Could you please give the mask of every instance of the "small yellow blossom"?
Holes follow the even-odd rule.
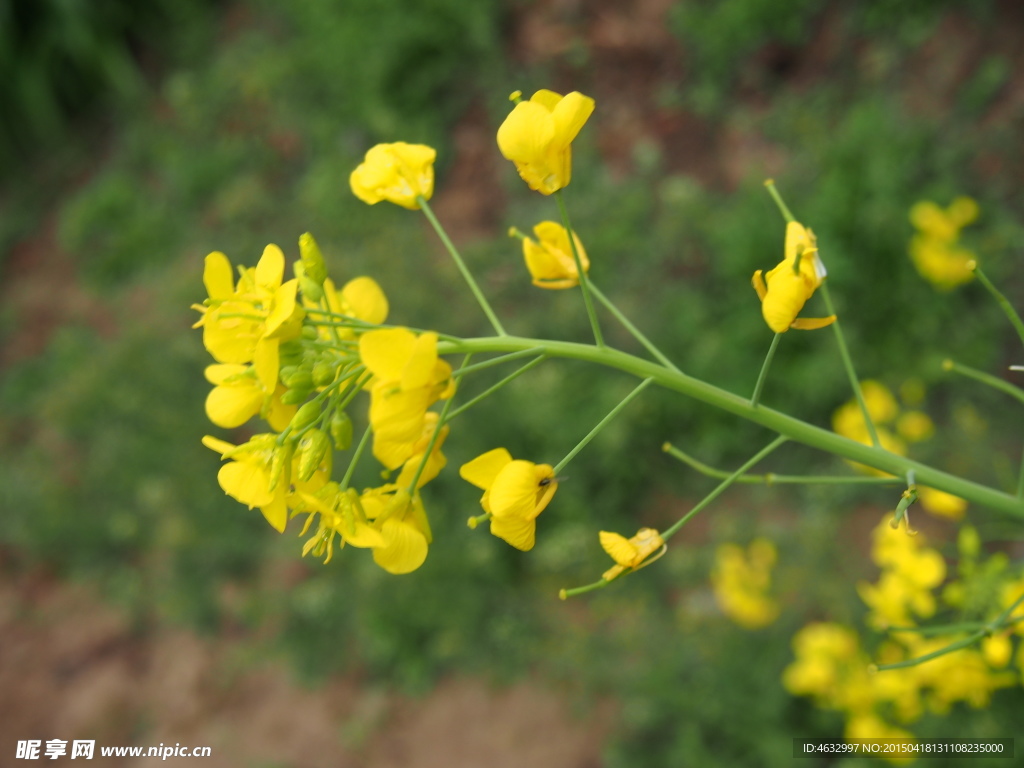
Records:
[[[642,566],[653,554],[664,551],[665,543],[657,530],[650,528],[641,528],[636,534],[628,539],[616,533],[603,531],[599,531],[599,539],[602,547],[605,551],[616,563],[601,576],[606,581],[610,581],[618,577],[627,570],[634,570]]]
[[[428,200],[432,197],[434,182],[434,171],[433,164],[436,158],[436,151],[429,146],[399,142],[388,144],[378,144],[367,152],[363,162],[350,175],[350,187],[357,198],[371,205],[385,200],[409,209],[419,209],[418,196]]]
[[[432,535],[422,500],[418,492],[413,495],[403,488],[393,485],[386,485],[381,487],[364,491],[360,498],[361,505],[372,527],[380,533],[383,544],[373,548],[373,560],[387,572],[394,574],[404,574],[415,570],[421,566],[427,557],[428,546],[432,541]]]
[[[279,432],[286,428],[297,410],[296,405],[284,405],[279,401],[286,388],[278,383],[273,394],[268,396],[257,379],[254,367],[236,364],[212,364],[205,369],[205,377],[215,386],[206,399],[205,407],[208,418],[216,425],[228,429],[240,426],[261,411],[272,429]]]
[[[754,272],[752,284],[762,303],[762,314],[769,327],[776,333],[783,333],[792,328],[806,330],[821,328],[833,323],[836,319],[834,315],[823,318],[797,318],[806,302],[825,279],[826,271],[819,257],[813,232],[795,221],[787,224],[784,260],[762,277],[762,269]]]
[[[534,227],[536,241],[526,236],[523,240],[523,252],[526,265],[532,277],[533,285],[542,288],[555,290],[573,288],[579,284],[579,275],[573,255],[567,230],[561,225],[552,221],[544,221]],[[578,237],[574,231],[573,238],[585,274],[589,271],[589,260]]]
[[[899,407],[890,390],[878,381],[866,380],[859,383],[865,404],[882,448],[898,455],[907,455],[906,443],[884,426],[897,418],[899,414]],[[851,399],[835,411],[832,418],[833,429],[836,433],[855,441],[868,445],[873,444],[861,409],[856,399]],[[856,462],[847,462],[860,471],[880,476],[887,474]]]
[[[539,90],[527,101],[519,101],[497,131],[497,143],[503,156],[514,163],[520,175],[533,190],[549,195],[567,186],[571,179],[571,144],[593,111],[594,100],[578,92],[572,92],[564,96],[548,90]]]
[[[557,489],[558,483],[551,466],[523,460],[514,460],[505,448],[497,448],[481,455],[459,468],[461,477],[484,491],[480,505],[490,517],[491,533],[520,550],[527,551],[533,548],[535,541],[536,518],[548,505]]]
[[[918,202],[910,210],[910,220],[918,231],[910,242],[910,256],[919,273],[940,290],[949,290],[972,279],[974,275],[972,263],[976,258],[974,253],[960,246],[958,242],[961,229],[978,217],[978,204],[970,197],[958,197],[946,210],[931,201]]]
[[[956,521],[962,519],[968,506],[968,502],[960,497],[936,489],[925,487],[918,487],[918,500],[923,508],[934,515]]]
[[[776,560],[777,555],[774,545],[766,539],[760,538],[754,540],[746,550],[734,544],[722,544],[716,551],[716,561],[712,576],[712,581],[717,601],[727,616],[744,628],[755,629],[769,625],[777,618],[779,611],[777,603],[767,595],[771,582],[771,570]]]

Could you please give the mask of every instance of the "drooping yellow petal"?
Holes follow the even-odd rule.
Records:
[[[276,388],[280,366],[279,361],[279,339],[262,338],[257,343],[254,350],[253,363],[259,381],[265,392],[273,392]]]
[[[493,485],[494,479],[505,466],[512,462],[512,455],[504,448],[496,448],[481,455],[461,466],[459,471],[460,477],[481,489],[488,490]]]
[[[373,559],[384,570],[393,574],[404,574],[415,570],[421,566],[426,558],[428,550],[427,540],[423,533],[410,523],[393,518],[387,518],[381,525],[381,532],[385,545],[373,549]]]
[[[283,533],[287,525],[288,517],[288,510],[285,486],[281,484],[275,489],[271,502],[260,506],[261,512],[269,524],[280,533]]]
[[[343,301],[347,304],[351,315],[367,323],[380,324],[386,320],[389,309],[387,298],[376,281],[368,277],[358,277],[346,283],[341,292]]]
[[[258,506],[270,505],[274,498],[274,493],[269,489],[270,480],[269,473],[266,467],[259,463],[251,461],[232,461],[221,466],[218,475],[218,482],[226,494],[251,508]]]
[[[490,489],[490,502],[492,514],[496,517],[513,517],[533,520],[541,512],[537,509],[538,491],[543,489],[539,486],[536,473],[534,469],[536,465],[531,462],[522,460],[514,460],[505,465],[494,479]]]
[[[303,311],[296,303],[298,280],[294,279],[288,281],[275,290],[272,305],[271,311],[266,320],[264,336],[268,338],[286,338],[293,336],[292,332],[296,322],[300,323]]]
[[[499,518],[493,517],[490,522],[490,533],[505,541],[512,546],[522,551],[530,551],[535,544],[536,524],[535,519],[526,519],[518,517]]]
[[[599,531],[599,537],[601,546],[616,563],[624,567],[632,567],[637,554],[637,548],[627,539],[619,534],[613,532]]]
[[[230,429],[240,426],[259,412],[265,396],[257,382],[253,379],[249,385],[233,386],[216,386],[207,396],[205,406],[207,416],[212,423],[218,426]]]
[[[538,162],[544,156],[555,137],[555,125],[550,109],[535,101],[523,101],[516,105],[499,128],[497,135],[497,143],[502,154],[506,159],[524,163]]]

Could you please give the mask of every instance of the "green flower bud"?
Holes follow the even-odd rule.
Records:
[[[321,287],[327,276],[327,272],[324,260],[318,245],[310,233],[305,233],[299,237],[299,244],[302,263],[305,269],[305,274],[308,279]]]
[[[344,410],[336,410],[331,419],[329,429],[337,450],[342,451],[346,450],[351,446],[353,434],[353,427],[351,419]]]
[[[290,389],[283,393],[280,398],[280,402],[284,405],[297,405],[304,402],[312,393],[312,389],[300,388],[296,389]]]
[[[312,380],[316,387],[323,387],[328,385],[333,382],[336,375],[337,369],[336,364],[329,362],[323,361],[316,364],[312,370]]]
[[[286,377],[282,372],[281,377],[281,381],[290,389],[302,389],[309,390],[313,389],[314,383],[312,372],[309,368],[302,367],[298,367]]]
[[[330,442],[326,434],[315,428],[308,431],[300,441],[299,480],[303,482],[308,481],[313,475],[330,448]]]
[[[321,285],[315,282],[305,275],[299,279],[299,287],[304,297],[314,302],[319,302],[323,296],[323,290]]]
[[[321,414],[320,402],[310,401],[301,406],[293,417],[290,425],[293,430],[298,431],[313,423]]]
[[[318,338],[319,332],[317,328],[312,325],[306,324],[302,326],[301,333],[302,337],[308,340],[315,340]]]
[[[292,441],[287,441],[284,445],[276,447],[272,456],[270,471],[270,479],[269,490],[273,491],[282,479],[286,484],[290,483],[290,476],[291,466],[295,448],[295,443]]]

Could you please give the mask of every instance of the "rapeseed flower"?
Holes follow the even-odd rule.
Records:
[[[777,554],[773,542],[760,538],[754,540],[746,550],[735,544],[722,544],[716,551],[712,582],[717,601],[727,616],[744,628],[755,629],[769,625],[778,617],[779,605],[767,594],[771,584],[771,570],[776,560]]]
[[[959,245],[960,230],[977,219],[979,212],[977,203],[971,198],[962,196],[955,199],[946,210],[931,201],[920,201],[911,208],[910,219],[917,231],[910,244],[910,256],[919,273],[940,290],[949,290],[974,278],[973,263],[975,254]]]
[[[357,198],[371,205],[385,200],[408,209],[419,209],[418,196],[428,201],[432,196],[434,184],[434,171],[433,164],[436,158],[436,150],[426,145],[398,143],[379,144],[373,147],[366,153],[364,161],[350,174],[350,187]]]
[[[497,131],[497,143],[503,156],[514,163],[520,175],[533,190],[549,195],[567,186],[571,179],[571,144],[593,111],[595,100],[578,92],[572,92],[564,96],[549,90],[539,90],[527,101],[519,101]]]
[[[527,551],[533,548],[535,541],[536,518],[548,505],[557,489],[558,483],[551,466],[523,460],[514,460],[505,448],[497,448],[481,455],[460,467],[460,477],[485,491],[480,502],[490,521],[490,532],[520,550]]]
[[[527,237],[523,237],[523,252],[526,265],[532,277],[532,283],[537,287],[556,290],[573,288],[579,284],[579,274],[573,254],[567,229],[554,221],[544,221],[535,226],[533,230],[537,240]],[[573,239],[585,274],[589,271],[589,260],[578,237],[574,231]]]
[[[369,524],[381,535],[382,545],[372,547],[374,561],[387,572],[394,574],[404,574],[417,570],[425,561],[432,536],[428,520],[419,493],[412,495],[405,489],[392,484],[364,491],[359,500]]]
[[[205,377],[216,387],[208,394],[205,404],[206,413],[211,422],[218,426],[229,429],[240,426],[254,416],[261,413],[274,431],[280,432],[285,429],[297,410],[297,406],[281,404],[280,396],[287,390],[278,382],[272,395],[267,395],[257,378],[254,367],[238,364],[212,364],[205,369]]]
[[[599,538],[602,548],[617,563],[602,574],[602,579],[609,582],[628,570],[634,570],[642,566],[655,553],[663,552],[666,546],[664,541],[657,530],[650,528],[641,528],[636,534],[628,539],[616,533],[603,531],[599,531]]]
[[[821,328],[833,323],[837,317],[833,315],[823,318],[797,318],[806,302],[825,279],[826,271],[819,257],[815,237],[812,231],[795,222],[789,222],[786,231],[784,258],[778,265],[762,277],[762,270],[757,270],[752,277],[752,284],[762,303],[762,314],[769,327],[776,333],[783,333],[792,328],[806,330]]]

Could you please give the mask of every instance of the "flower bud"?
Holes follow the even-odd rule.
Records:
[[[289,389],[302,389],[311,390],[313,387],[313,376],[310,368],[295,368],[294,371],[289,372],[287,378],[282,371],[281,380]]]
[[[320,465],[330,446],[329,438],[319,429],[313,428],[304,435],[300,442],[299,481],[304,482],[309,480]]]
[[[335,379],[337,368],[336,364],[327,361],[323,361],[316,364],[312,370],[312,380],[315,386],[320,387],[324,387],[332,383]]]
[[[287,441],[284,445],[276,447],[272,455],[270,470],[270,477],[269,490],[272,492],[283,478],[285,484],[290,483],[290,472],[295,446],[294,441]]]
[[[300,430],[311,424],[320,416],[321,412],[320,403],[315,401],[310,401],[300,407],[293,418],[290,425],[293,430]]]
[[[336,410],[331,419],[329,429],[337,450],[343,451],[349,448],[352,442],[353,430],[352,420],[344,410]]]
[[[323,256],[316,241],[310,233],[304,233],[299,239],[301,262],[304,268],[306,278],[318,287],[322,286],[327,276],[327,272]]]

